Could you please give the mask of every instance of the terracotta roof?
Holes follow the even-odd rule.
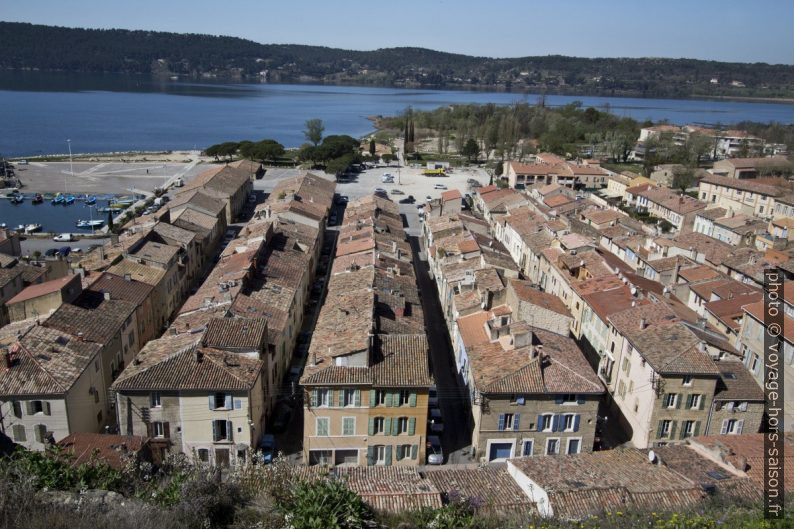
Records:
[[[458,318],[457,323],[462,341],[467,349],[475,345],[487,343],[489,339],[484,326],[490,317],[489,311],[481,311],[473,314]]]
[[[103,294],[108,293],[112,299],[120,299],[125,300],[140,306],[149,296],[155,287],[151,285],[131,278],[129,279],[107,272],[101,274],[87,289],[87,290]]]
[[[673,270],[678,266],[683,267],[689,265],[695,264],[694,262],[682,255],[677,255],[672,257],[668,257],[651,260],[646,262],[648,266],[649,266],[658,272]]]
[[[94,292],[86,291],[72,304],[66,303],[59,306],[48,318],[45,325],[51,328],[59,329],[76,337],[80,336],[85,340],[105,345],[120,335],[126,319],[135,311],[136,307],[133,303],[119,299],[106,300],[102,295]]]
[[[567,317],[572,315],[560,298],[532,287],[531,282],[512,278],[509,282],[519,300],[525,302],[541,307]]]
[[[719,272],[705,265],[697,265],[699,266],[681,269],[679,272],[679,277],[683,279],[687,282],[697,282],[715,278],[721,275]]]
[[[0,268],[0,286],[5,286],[13,281],[19,276],[23,274],[21,268],[16,267],[11,269],[4,268]]]
[[[544,203],[548,206],[552,208],[558,207],[563,205],[574,201],[573,199],[564,194],[558,194],[560,195],[555,195],[551,197],[544,199]]]
[[[696,215],[713,221],[717,219],[722,218],[727,214],[727,209],[720,207],[716,207],[708,209],[698,212]]]
[[[743,310],[756,319],[758,322],[763,324],[765,316],[764,305],[763,300],[755,303],[752,303],[743,307]],[[794,344],[794,321],[787,316],[784,316],[786,322],[783,326],[783,336],[789,343]]]
[[[125,435],[115,435],[83,432],[85,433],[73,433],[57,442],[57,446],[73,457],[71,464],[75,467],[98,460],[117,470],[123,470],[127,463],[127,457],[133,457],[141,451],[147,442],[147,438],[139,436]]]
[[[684,215],[706,208],[706,204],[687,195],[681,195],[669,189],[655,187],[639,193],[639,195],[664,208],[679,214]]]
[[[42,296],[54,293],[59,291],[69,283],[75,280],[75,285],[79,285],[80,281],[76,275],[68,275],[61,278],[29,286],[25,288],[11,299],[7,301],[8,305],[18,303]]]
[[[725,160],[725,163],[732,165],[736,168],[743,169],[753,169],[761,167],[767,167],[781,165],[787,165],[789,162],[784,156],[774,156],[772,157],[738,158],[729,158]]]
[[[203,342],[204,346],[222,350],[243,349],[251,349],[260,351],[267,335],[267,321],[263,318],[213,318],[209,320]]]
[[[741,317],[743,313],[742,307],[763,299],[762,293],[757,292],[747,294],[739,295],[735,297],[705,303],[704,308],[729,328],[737,332],[741,326]]]
[[[74,384],[99,353],[102,347],[98,344],[82,341],[75,337],[57,330],[41,326],[34,326],[18,341],[19,347],[11,347],[16,360],[12,368],[0,371],[0,394],[4,396],[65,394]]]
[[[535,505],[507,472],[504,468],[485,467],[471,468],[448,467],[436,470],[429,468],[425,471],[426,478],[432,482],[441,493],[446,503],[458,498],[467,498],[480,510],[502,515],[513,513],[524,517],[536,512]]]
[[[129,364],[112,385],[113,389],[118,391],[131,390],[199,390],[212,391],[219,390],[242,391],[250,390],[260,375],[263,365],[261,360],[251,358],[247,356],[198,346],[201,335],[188,333],[183,335],[169,336],[150,341],[138,354],[133,362]]]
[[[646,327],[661,325],[668,325],[678,321],[676,314],[666,304],[660,303],[647,303],[623,310],[614,312],[608,316],[608,321],[622,336],[631,337],[641,332],[645,329],[640,324],[644,323]]]
[[[700,182],[701,187],[704,183],[724,187],[726,187],[743,191],[747,191],[758,194],[775,197],[784,194],[784,189],[779,186],[762,183],[757,179],[742,179],[726,177],[715,175],[711,175],[703,178]]]
[[[638,299],[632,296],[630,289],[626,284],[619,287],[608,290],[598,291],[588,294],[582,296],[585,303],[598,315],[601,320],[605,322],[610,314],[623,311],[632,307],[647,303],[647,300]]]
[[[658,373],[662,375],[684,375],[688,374],[707,375],[718,375],[719,371],[706,352],[702,352],[698,349],[699,339],[683,323],[674,323],[670,325],[652,326],[628,338],[638,352],[651,366]]]
[[[650,463],[645,453],[635,449],[621,448],[612,450],[572,455],[544,456],[508,460],[508,466],[513,466],[529,478],[546,492],[555,517],[566,519],[581,519],[607,511],[626,511],[633,509],[681,510],[693,506],[701,500],[703,493],[700,487],[684,477],[666,467]]]
[[[462,198],[462,195],[458,189],[454,189],[452,190],[446,191],[441,194],[441,202],[445,202]]]
[[[225,210],[226,206],[225,202],[207,194],[200,189],[193,189],[183,192],[176,193],[166,205],[166,209],[173,210],[178,209],[186,204],[190,205],[213,216],[217,216]]]
[[[754,401],[763,402],[765,398],[763,390],[741,361],[721,361],[716,363],[720,373],[720,377],[714,399],[720,401]]]
[[[713,294],[720,299],[729,299],[741,295],[751,294],[759,292],[758,288],[737,281],[732,279],[720,279],[693,285],[689,288],[696,293],[699,297],[709,302]]]
[[[590,209],[581,214],[582,216],[595,224],[604,224],[610,222],[615,221],[624,216],[623,214],[613,210],[604,210]]]
[[[193,232],[168,223],[159,222],[152,227],[152,233],[156,234],[164,240],[165,240],[166,244],[177,244],[183,246],[187,246],[196,239],[196,234]]]
[[[166,270],[157,267],[146,265],[127,259],[123,259],[108,269],[107,271],[115,275],[123,277],[129,274],[131,278],[153,286],[157,286],[165,275]]]

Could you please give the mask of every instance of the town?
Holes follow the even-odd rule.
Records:
[[[476,498],[491,511],[579,520],[598,513],[629,508],[688,509],[717,494],[730,498],[760,498],[764,489],[762,432],[769,429],[765,395],[765,270],[784,277],[780,369],[790,379],[794,365],[794,191],[785,145],[768,145],[743,133],[713,134],[713,165],[683,179],[676,165],[655,165],[648,176],[610,169],[599,158],[567,157],[543,152],[499,163],[497,174],[438,161],[412,165],[398,151],[394,164],[378,161],[337,176],[314,170],[269,168],[249,160],[219,161],[170,189],[164,206],[129,221],[105,243],[78,255],[21,256],[20,232],[0,229],[1,344],[0,429],[6,450],[48,451],[56,446],[83,461],[92,453],[111,466],[122,465],[119,454],[158,465],[176,453],[220,470],[286,460],[311,480],[336,475],[372,509],[393,513],[446,505],[455,494]],[[629,159],[641,163],[663,134],[683,143],[694,128],[664,125],[643,128]],[[785,385],[785,430],[792,433],[794,385]],[[794,446],[794,434],[784,435],[786,449]]]

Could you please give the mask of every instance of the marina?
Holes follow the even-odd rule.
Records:
[[[47,233],[61,233],[65,232],[86,233],[105,227],[111,214],[115,215],[118,204],[132,204],[132,197],[119,197],[112,195],[67,195],[59,193],[55,194],[31,194],[18,193],[0,197],[0,223],[26,234],[42,232]]]

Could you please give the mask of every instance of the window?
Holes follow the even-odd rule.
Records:
[[[232,399],[231,394],[223,393],[216,393],[211,396],[211,408],[215,410],[224,409],[232,409]]]
[[[152,433],[153,437],[161,438],[164,437],[164,432],[163,423],[161,422],[153,422],[152,425]]]
[[[397,434],[404,434],[408,433],[408,418],[406,417],[401,417],[397,419]]]
[[[568,443],[567,454],[575,454],[579,453],[580,449],[581,442],[578,438],[576,439],[572,438],[568,440]]]
[[[329,418],[325,417],[317,417],[316,420],[316,436],[329,436]]]
[[[534,441],[532,440],[524,440],[521,455],[524,456],[532,456],[533,454],[533,449]]]
[[[29,412],[30,415],[40,414],[44,414],[45,408],[44,401],[37,400],[35,401],[31,401],[29,404],[30,409]]]
[[[658,435],[659,438],[666,438],[670,436],[671,432],[671,426],[672,420],[661,420]]]
[[[322,389],[316,389],[316,402],[315,407],[329,407],[330,391],[326,387]]]
[[[498,420],[498,431],[514,431],[519,430],[520,424],[520,414],[507,413],[505,414],[500,414]]]
[[[383,466],[386,462],[386,451],[384,445],[377,445],[374,447],[375,457],[375,463]]]
[[[562,404],[570,405],[573,404],[577,404],[577,396],[574,394],[566,394],[562,395]]]
[[[360,405],[360,396],[357,400],[357,390],[353,389],[343,389],[343,401],[342,405],[345,407],[354,406]]]
[[[548,432],[552,431],[553,425],[553,415],[547,414],[542,416],[541,425],[541,431]]]
[[[629,358],[627,357],[623,359],[622,366],[622,371],[628,374],[630,370],[629,362]]]
[[[674,408],[676,407],[678,395],[674,393],[669,393],[665,395],[664,400],[663,407],[668,408]]]
[[[396,458],[399,462],[399,460],[404,460],[411,459],[412,445],[408,444],[402,445],[396,445]]]
[[[687,409],[700,409],[702,399],[702,395],[698,394],[689,394],[687,401]]]
[[[375,404],[378,405],[385,405],[386,403],[386,396],[387,392],[383,390],[376,390],[375,395]]]
[[[13,440],[16,442],[26,442],[26,433],[25,426],[21,424],[15,424],[12,428]]]
[[[150,407],[154,408],[158,408],[161,407],[161,397],[159,392],[152,392],[150,395]]]
[[[753,353],[750,370],[755,374],[757,374],[759,369],[759,355],[755,353]]]
[[[742,433],[743,425],[744,420],[728,419],[724,419],[722,425],[721,434],[737,435]]]
[[[355,417],[344,417],[342,421],[342,432],[344,436],[350,436],[355,435]]]
[[[574,431],[575,423],[575,416],[571,414],[563,415],[563,431],[569,432]]]
[[[690,437],[694,436],[694,427],[695,421],[691,420],[686,420],[688,421],[684,421],[682,428],[682,433],[681,431],[682,438]]]
[[[693,377],[688,375],[683,377],[682,382],[683,386],[691,386],[693,381]]]
[[[546,449],[546,455],[555,455],[559,454],[559,439],[548,439]]]
[[[40,443],[44,443],[48,437],[46,425],[39,424],[39,425],[34,426],[34,430],[35,440]]]
[[[209,462],[209,450],[205,448],[199,448],[197,452],[198,458],[200,461],[205,462]]]
[[[398,405],[401,406],[407,405],[409,404],[410,396],[410,392],[406,390],[402,390],[399,392],[399,396]]]
[[[232,422],[224,420],[212,420],[213,428],[213,442],[228,442],[232,441]]]
[[[374,428],[373,429],[373,434],[377,434],[381,435],[384,433],[384,429],[385,419],[382,417],[375,417],[373,421]]]
[[[21,402],[19,401],[13,401],[12,405],[13,411],[13,415],[17,418],[21,418],[22,416],[22,409]]]

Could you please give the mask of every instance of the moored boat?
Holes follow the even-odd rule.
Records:
[[[93,196],[89,196],[85,199],[85,203],[88,205],[91,205],[96,204],[97,200],[97,198],[96,197],[92,195]]]
[[[40,193],[36,193],[33,198],[32,201],[33,204],[37,204],[42,203],[44,199],[42,194]]]
[[[26,225],[24,229],[25,233],[33,233],[39,231],[41,231],[43,225],[34,223],[35,224],[30,224]]]
[[[65,197],[61,193],[57,193],[53,198],[51,203],[54,205],[63,204],[65,201]]]
[[[78,228],[93,228],[100,227],[104,225],[104,220],[97,219],[99,220],[78,220],[76,224]]]
[[[18,194],[14,194],[11,198],[11,203],[15,204],[19,204],[23,202],[24,200],[24,196],[20,194],[16,193]]]
[[[64,203],[67,205],[73,204],[75,201],[75,197],[72,195],[66,195]]]

